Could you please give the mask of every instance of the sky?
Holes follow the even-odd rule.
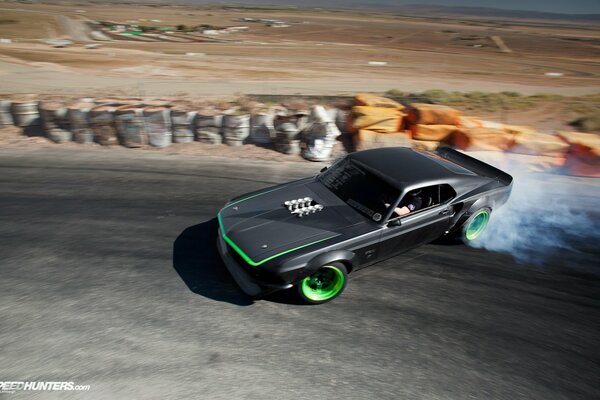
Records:
[[[505,9],[524,10],[559,13],[584,14],[600,14],[600,0],[233,0],[229,1],[223,0],[190,0],[194,2],[211,3],[252,4],[274,4],[318,6],[320,5],[324,7],[362,5],[372,3],[390,5],[404,5],[411,4],[426,5],[433,4],[451,6],[488,7]]]

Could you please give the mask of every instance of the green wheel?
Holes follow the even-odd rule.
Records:
[[[341,294],[345,288],[347,280],[347,271],[344,265],[337,262],[335,262],[321,267],[315,272],[300,281],[298,285],[298,290],[301,297],[304,301],[313,304],[319,304],[327,302],[333,299]]]
[[[463,227],[463,233],[462,238],[466,243],[470,242],[480,236],[480,235],[486,228],[490,218],[491,210],[488,208],[482,208],[475,212],[465,223]]]

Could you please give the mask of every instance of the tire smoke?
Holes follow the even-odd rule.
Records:
[[[472,245],[494,251],[510,253],[518,262],[536,265],[556,264],[588,270],[595,265],[600,257],[598,246],[600,239],[600,180],[592,178],[580,178],[533,172],[530,164],[515,157],[479,154],[472,155],[511,174],[514,178],[512,193],[506,204],[498,210],[493,210],[490,222],[485,232]]]

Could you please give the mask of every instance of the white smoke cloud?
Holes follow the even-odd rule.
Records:
[[[557,262],[586,269],[595,265],[599,257],[600,229],[600,179],[568,177],[546,173],[533,172],[529,161],[533,158],[504,155],[500,153],[491,154],[477,153],[472,155],[511,174],[514,178],[512,194],[506,204],[501,208],[492,212],[492,217],[486,230],[472,245],[493,251],[508,252],[519,262],[540,265]]]

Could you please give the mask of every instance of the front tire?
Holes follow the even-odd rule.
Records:
[[[491,209],[487,208],[478,209],[463,225],[461,231],[461,238],[463,242],[467,244],[474,240],[481,235],[486,228],[488,224],[491,214]]]
[[[312,304],[321,304],[332,300],[340,295],[344,290],[346,286],[348,276],[346,267],[342,263],[334,262],[321,267],[315,272],[300,281],[297,286],[299,295],[303,301]]]

